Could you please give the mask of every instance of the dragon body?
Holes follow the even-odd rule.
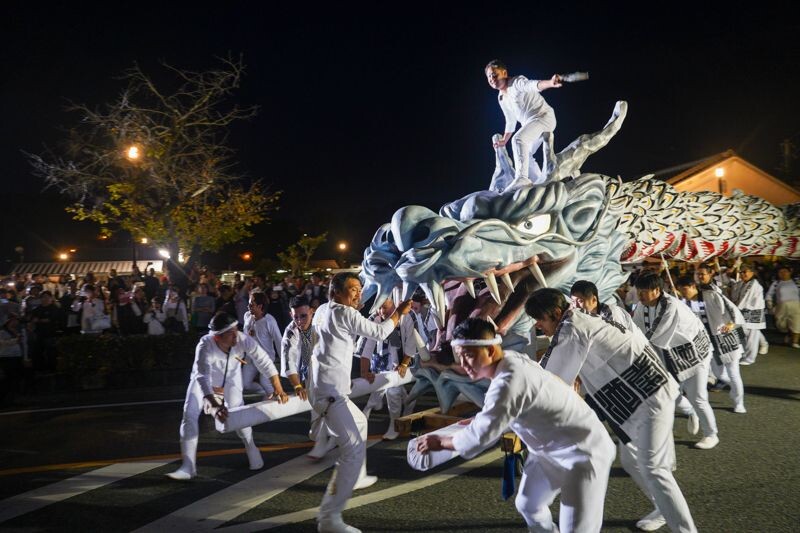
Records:
[[[438,212],[416,205],[401,208],[379,228],[363,257],[364,300],[375,295],[374,310],[394,293],[395,298],[408,298],[418,287],[424,291],[441,326],[450,331],[459,322],[473,315],[493,320],[509,346],[526,345],[532,323],[522,310],[529,294],[541,286],[554,287],[568,294],[571,285],[581,278],[597,284],[601,300],[607,300],[627,278],[621,266],[655,256],[696,262],[719,256],[777,255],[800,258],[800,204],[778,208],[759,198],[738,193],[728,198],[713,192],[678,192],[671,186],[650,176],[628,183],[600,174],[581,172],[584,160],[607,144],[619,130],[627,112],[626,102],[618,102],[608,123],[598,132],[581,136],[556,155],[551,134],[545,137],[545,183],[515,182],[512,164],[504,147],[496,149],[497,165],[488,190],[475,192],[442,207]]]

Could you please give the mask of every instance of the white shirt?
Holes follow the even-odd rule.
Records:
[[[511,78],[505,93],[498,94],[498,100],[506,121],[505,132],[515,132],[517,122],[523,124],[548,114],[554,115],[553,109],[549,106],[541,95],[537,85],[539,80],[529,80],[523,76],[516,76]]]
[[[277,374],[277,369],[265,351],[260,347],[256,341],[241,332],[237,332],[237,342],[226,355],[218,346],[214,339],[214,335],[210,334],[203,336],[197,345],[195,359],[190,380],[190,387],[199,387],[203,397],[214,393],[213,387],[232,387],[242,389],[241,361],[248,357],[261,373],[269,378]]]
[[[493,444],[509,429],[515,432],[526,445],[531,453],[542,456],[568,470],[576,463],[613,448],[613,444],[604,427],[590,407],[567,385],[527,356],[513,351],[505,351],[487,392],[482,410],[465,429],[453,437],[453,447],[465,458],[473,457]]]
[[[250,311],[244,313],[243,332],[247,335],[253,337],[258,343],[269,355],[273,362],[275,361],[280,352],[280,345],[282,337],[280,330],[276,321],[273,316],[267,313],[257,321]]]
[[[302,337],[304,333],[299,328],[293,320],[285,329],[281,344],[281,376],[287,378],[292,374],[299,374],[300,363],[302,355],[303,341]],[[318,338],[312,325],[306,333],[310,333],[312,349],[316,343]]]
[[[745,323],[743,327],[746,329],[763,329],[766,327],[765,314],[765,304],[764,291],[761,285],[754,277],[747,281],[738,281],[733,284],[731,288],[731,299],[739,308],[745,319]]]
[[[772,283],[768,290],[766,299],[770,304],[774,301],[777,305],[788,301],[796,301],[800,300],[800,288],[794,280],[783,281],[779,280]]]
[[[325,396],[347,396],[351,391],[350,375],[352,367],[354,348],[354,337],[359,335],[381,340],[386,338],[393,330],[395,326],[391,320],[378,324],[365,318],[353,308],[332,301],[321,305],[316,311],[313,320],[313,325],[319,338],[312,355],[311,366],[311,381],[317,398]]]
[[[579,375],[587,392],[586,400],[623,440],[634,434],[642,422],[650,417],[649,406],[660,406],[666,395],[657,393],[663,389],[667,391],[666,398],[672,401],[678,396],[678,386],[662,366],[658,356],[643,335],[632,334],[627,328],[607,322],[601,317],[574,310],[565,313],[542,360],[542,366],[571,385]]]

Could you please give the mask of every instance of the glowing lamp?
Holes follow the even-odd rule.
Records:
[[[724,168],[720,167],[719,167],[715,169],[715,175],[717,178],[721,178],[723,177],[725,173]]]

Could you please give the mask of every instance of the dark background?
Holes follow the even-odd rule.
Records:
[[[356,260],[376,229],[402,205],[419,204],[432,208],[488,185],[495,164],[489,136],[504,127],[495,92],[487,86],[482,68],[492,58],[502,58],[514,73],[544,79],[556,72],[590,71],[591,80],[544,93],[557,114],[556,149],[561,150],[578,135],[602,128],[619,98],[629,101],[629,114],[621,131],[604,150],[589,159],[583,169],[629,179],[701,159],[730,148],[769,173],[788,180],[800,173],[780,174],[780,142],[788,138],[800,144],[800,52],[797,10],[791,3],[727,2],[717,6],[650,2],[637,6],[524,2],[485,3],[470,9],[463,3],[341,4],[321,8],[312,3],[225,2],[206,8],[197,3],[5,3],[0,23],[0,51],[3,69],[0,81],[0,154],[3,204],[0,258],[6,266],[18,258],[13,247],[24,245],[26,260],[51,260],[56,249],[97,246],[95,225],[74,222],[63,212],[64,198],[42,192],[42,182],[31,173],[22,151],[39,152],[58,143],[64,129],[80,119],[63,111],[67,100],[98,106],[114,99],[123,86],[115,77],[135,61],[158,79],[160,59],[182,68],[203,69],[215,66],[214,56],[243,53],[248,72],[235,101],[262,107],[256,119],[234,125],[231,137],[243,171],[285,194],[271,223],[260,226],[254,240],[232,247],[216,259],[225,264],[241,250],[252,250],[256,259],[271,256],[303,234],[330,233],[318,257],[335,257],[334,244],[343,239],[351,244],[350,259]],[[129,247],[123,235],[104,246]]]

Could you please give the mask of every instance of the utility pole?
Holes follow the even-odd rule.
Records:
[[[790,183],[797,181],[792,175],[792,161],[797,158],[797,154],[796,145],[793,143],[791,138],[786,138],[779,144],[781,153],[781,163],[778,169]]]

